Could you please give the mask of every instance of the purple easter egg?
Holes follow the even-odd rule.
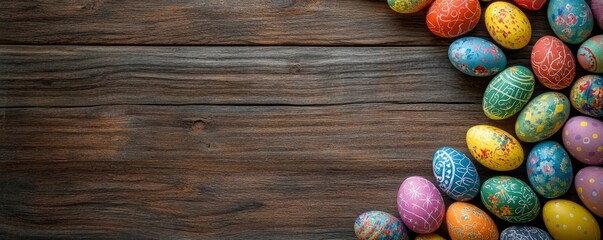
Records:
[[[397,197],[398,210],[402,220],[409,229],[420,234],[424,234],[433,232],[439,228],[443,221],[445,213],[445,207],[443,199],[440,193],[434,184],[422,177],[416,176],[412,176],[403,181],[399,189]]]
[[[567,151],[577,160],[590,165],[599,165],[603,164],[603,122],[595,118],[583,116],[575,116],[568,120],[564,127],[562,136],[564,145]]]

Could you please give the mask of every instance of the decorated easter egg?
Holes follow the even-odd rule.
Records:
[[[502,1],[490,3],[485,12],[485,25],[491,37],[499,44],[508,49],[518,49],[522,48],[528,44],[530,40],[532,31],[530,23],[526,15],[517,7],[510,3]]]
[[[573,169],[569,156],[561,144],[554,141],[545,141],[537,144],[529,153],[526,166],[529,181],[535,192],[546,198],[556,198],[566,193],[570,188],[573,178]]]
[[[453,199],[459,201],[467,201],[472,199],[478,194],[480,186],[480,179],[476,169],[470,159],[461,152],[453,148],[447,147],[442,147],[435,152],[433,159],[433,172],[435,176],[437,184],[442,191]]]
[[[543,220],[548,231],[554,239],[581,240],[601,240],[601,234],[599,226],[595,218],[584,208],[580,205],[571,201],[562,199],[554,199],[548,201],[543,207]]]
[[[429,233],[431,234],[423,234],[419,235],[414,239],[417,240],[444,240],[446,239],[439,235],[434,233]]]
[[[446,222],[449,235],[452,240],[474,239],[487,240],[497,240],[499,236],[497,227],[493,220],[488,215],[488,214],[472,204],[464,202],[453,202],[448,208],[446,212]]]
[[[594,21],[599,27],[599,28],[603,29],[603,0],[591,0],[591,9],[593,14],[594,20]]]
[[[422,234],[430,233],[439,228],[443,220],[445,212],[445,207],[443,199],[436,187],[431,182],[424,178],[419,176],[414,176],[412,177],[408,177],[400,186],[397,198],[398,210],[404,224],[411,230],[417,233]]]
[[[429,30],[438,37],[451,38],[460,36],[472,30],[478,24],[481,14],[481,8],[478,0],[435,0],[429,9],[426,18],[426,23]]]
[[[590,38],[583,42],[579,49],[578,48],[577,57],[578,61],[581,67],[588,71],[595,73],[603,73],[603,34],[601,34]]]
[[[572,87],[570,94],[570,101],[573,106],[580,112],[584,114],[596,117],[603,117],[603,77],[599,75],[587,75],[580,78],[576,81]]]
[[[586,40],[591,33],[593,28],[593,18],[591,10],[587,3],[583,0],[550,0],[547,10],[547,19],[553,31],[557,36],[558,38],[567,43],[572,44],[577,44]]]
[[[521,110],[529,100],[534,90],[535,83],[534,76],[528,68],[521,66],[512,66],[502,71],[491,80],[484,93],[483,98],[483,110],[486,116],[494,120],[499,120],[509,118]]]
[[[583,116],[574,116],[568,120],[563,129],[562,137],[564,145],[570,155],[580,162],[591,165],[599,165],[603,164],[603,122],[594,118]]]
[[[584,204],[590,211],[599,216],[603,218],[603,167],[589,166],[582,169],[576,174],[575,181],[575,187],[578,194],[580,198]]]
[[[516,121],[515,130],[517,137],[524,142],[535,142],[543,140],[551,136],[561,128],[569,116],[570,110],[570,103],[566,96],[560,93],[554,92],[545,92],[536,97],[528,103],[524,109],[520,113]]]
[[[538,198],[528,184],[516,178],[504,176],[496,176],[485,181],[482,186],[480,195],[483,203],[488,210],[501,219],[513,223],[525,223],[531,221],[536,218],[540,210]]]
[[[547,1],[545,0],[515,0],[515,1],[519,6],[524,8],[525,9],[535,11],[541,9]]]
[[[369,240],[370,239],[378,240],[387,239],[396,240],[400,239],[407,240],[409,239],[408,233],[402,222],[397,218],[390,214],[382,211],[368,211],[361,214],[356,220],[354,226],[354,230],[357,238]]]
[[[546,87],[555,90],[559,90],[570,86],[574,79],[576,72],[576,64],[572,53],[568,47],[563,42],[557,38],[552,36],[543,36],[535,43],[531,53],[530,63],[537,79]]]
[[[387,0],[388,4],[390,8],[397,12],[402,13],[412,13],[417,12],[428,6],[433,0]]]
[[[512,226],[505,229],[500,233],[500,240],[519,240],[517,239],[526,240],[552,240],[551,236],[545,231],[539,228],[531,226],[525,226],[522,225],[518,226]]]
[[[523,163],[524,157],[524,153],[521,145],[513,136],[501,129],[492,126],[484,125],[477,125],[468,129],[466,136],[466,140],[468,148],[472,156],[481,164],[490,169],[498,171],[509,171],[517,168]]]
[[[453,66],[460,71],[468,75],[479,77],[493,75],[504,69],[507,63],[506,55],[494,44],[481,38],[475,37],[464,37],[454,41],[449,47],[448,54],[449,59]]]

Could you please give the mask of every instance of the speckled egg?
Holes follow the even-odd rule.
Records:
[[[589,166],[582,169],[576,174],[575,181],[575,187],[578,194],[584,205],[593,213],[599,216],[599,217],[603,217],[603,167]]]
[[[485,240],[497,240],[499,236],[497,227],[493,220],[488,215],[488,214],[472,204],[464,202],[453,202],[448,208],[446,215],[446,222],[449,235],[452,240],[476,239]]]
[[[574,108],[583,114],[595,117],[603,117],[603,77],[599,75],[587,75],[580,78],[576,81],[572,87],[570,94],[570,101]]]
[[[592,31],[593,27],[593,18],[591,10],[587,3],[583,0],[550,0],[547,10],[547,19],[554,33],[563,41],[570,44],[579,44],[588,38]]]
[[[481,8],[478,0],[435,0],[429,9],[426,18],[426,23],[429,30],[437,36],[445,38],[451,38],[460,36],[472,30],[478,24],[481,14]]]
[[[551,236],[545,231],[539,228],[531,226],[525,226],[512,226],[505,229],[500,233],[500,240],[552,240]]]
[[[384,240],[388,239],[395,240],[401,239],[405,240],[409,239],[407,230],[399,219],[388,213],[381,211],[377,211],[368,211],[361,214],[356,220],[354,226],[354,230],[357,238],[364,240]]]
[[[599,165],[603,164],[603,122],[594,118],[583,116],[575,116],[568,120],[564,127],[562,136],[564,145],[570,155],[580,162],[591,165]]]
[[[453,148],[447,147],[442,147],[435,152],[433,159],[433,172],[435,176],[437,184],[442,191],[456,201],[467,201],[472,199],[478,194],[481,182],[476,169],[470,159],[461,152]]]
[[[397,12],[402,13],[412,13],[417,12],[428,6],[433,0],[387,0],[388,4],[390,8]]]
[[[429,233],[431,234],[423,234],[419,235],[414,239],[417,240],[444,240],[446,239],[439,235],[434,233]]]
[[[543,140],[550,137],[562,128],[570,113],[570,102],[566,96],[557,92],[545,92],[536,97],[528,103],[524,109],[520,113],[516,121],[515,130],[517,137],[524,142],[535,142]]]
[[[472,156],[481,164],[490,169],[498,171],[509,171],[517,168],[523,163],[524,157],[523,149],[521,145],[512,135],[501,129],[492,126],[484,125],[478,125],[473,127],[472,127],[467,131],[466,140],[468,148]]]
[[[399,189],[397,198],[398,210],[404,224],[411,230],[417,233],[422,234],[430,233],[438,229],[443,220],[445,212],[445,207],[443,199],[436,187],[431,182],[424,178],[419,176],[413,176],[404,180]]]
[[[593,14],[594,20],[594,21],[599,27],[599,28],[603,29],[603,0],[592,0],[591,3],[591,9]]]
[[[576,71],[576,64],[572,52],[562,41],[555,37],[551,36],[543,36],[535,43],[532,49],[530,61],[532,68],[537,79],[546,87],[550,89],[557,90],[563,89],[571,85],[575,77]]]
[[[528,184],[516,178],[505,176],[496,176],[485,181],[482,186],[480,195],[483,203],[488,210],[501,219],[513,223],[525,223],[531,221],[536,218],[540,210],[538,198]]]
[[[494,44],[481,38],[475,37],[464,37],[454,41],[450,46],[448,52],[448,56],[450,61],[455,68],[468,75],[477,77],[490,76],[502,71],[505,67],[507,63],[506,55]]]
[[[496,120],[506,119],[516,114],[526,105],[533,93],[535,84],[535,79],[533,74],[528,68],[521,66],[513,66],[506,69],[494,77],[490,82],[483,95],[483,103],[482,105],[485,115],[491,119]]]
[[[540,9],[544,6],[547,1],[548,0],[515,0],[515,4],[516,3],[521,7],[528,10],[535,11]]]
[[[583,42],[578,50],[577,55],[578,62],[582,68],[588,71],[595,73],[603,73],[603,34],[601,34],[590,38]]]
[[[601,240],[601,234],[599,226],[595,218],[584,208],[580,205],[571,201],[562,199],[554,199],[548,201],[543,208],[543,220],[548,231],[554,239],[581,240]]]
[[[529,181],[535,192],[546,198],[556,198],[566,193],[571,186],[573,178],[573,169],[569,156],[561,144],[554,141],[545,141],[539,143],[533,147],[529,154],[526,167]]]
[[[520,49],[526,46],[530,40],[532,32],[530,23],[526,15],[517,7],[510,3],[502,1],[498,1],[490,4],[487,8],[484,15],[485,23],[487,29],[491,37],[499,44],[508,49]]]

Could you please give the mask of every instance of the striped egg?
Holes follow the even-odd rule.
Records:
[[[483,110],[486,116],[494,120],[499,120],[508,118],[516,114],[524,107],[531,97],[534,90],[535,82],[534,76],[528,68],[521,66],[513,66],[506,69],[494,77],[490,82],[483,95]]]

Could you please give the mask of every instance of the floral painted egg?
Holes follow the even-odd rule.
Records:
[[[442,224],[445,212],[445,207],[443,199],[436,187],[431,182],[424,178],[419,176],[415,176],[411,177],[408,177],[400,186],[397,198],[398,210],[404,224],[411,230],[420,234],[424,234],[434,232]]]
[[[435,0],[429,9],[426,18],[426,23],[429,30],[437,36],[445,38],[451,38],[460,36],[472,30],[478,24],[481,14],[481,8],[478,0]]]
[[[519,6],[524,8],[525,9],[535,11],[540,9],[544,6],[547,1],[548,0],[515,0],[515,4],[516,2]]]
[[[479,162],[487,168],[498,171],[509,171],[517,168],[523,163],[524,157],[524,153],[521,145],[513,136],[501,129],[492,126],[484,125],[477,125],[469,129],[466,135],[466,140],[468,148],[472,156]]]
[[[599,28],[603,29],[603,0],[592,0],[591,3],[591,8],[593,15],[595,23],[599,26]]]
[[[469,203],[463,202],[453,202],[448,208],[446,215],[446,222],[449,235],[452,240],[476,239],[485,240],[497,240],[499,236],[497,227],[495,223],[486,212],[483,211],[479,208]]]
[[[468,75],[479,77],[493,75],[504,69],[507,63],[506,55],[494,44],[481,38],[475,37],[464,37],[454,41],[449,47],[448,54],[449,59],[453,66],[460,71]]]
[[[531,221],[536,218],[540,210],[540,205],[536,195],[528,184],[516,178],[504,176],[497,176],[486,180],[482,186],[480,195],[483,203],[488,210],[501,219],[513,223],[525,223]]]
[[[545,231],[539,228],[531,226],[512,226],[503,230],[500,234],[500,240],[552,240],[551,236]]]
[[[551,36],[543,36],[535,43],[531,53],[530,63],[537,79],[546,87],[550,89],[557,90],[563,89],[571,85],[575,77],[576,71],[576,64],[572,52],[562,41],[555,37]]]
[[[556,198],[566,193],[570,188],[573,178],[573,169],[569,156],[561,144],[554,141],[545,141],[537,144],[529,153],[526,167],[529,181],[535,192],[546,198]]]
[[[419,235],[414,239],[417,240],[444,240],[446,239],[439,235],[434,233],[429,233],[431,234],[423,234]]]
[[[554,199],[548,201],[543,208],[543,220],[548,231],[554,239],[589,240],[601,240],[601,231],[596,219],[584,208],[580,205],[571,201],[562,199]]]
[[[577,58],[580,65],[586,70],[595,73],[603,73],[603,34],[601,34],[590,38],[584,42],[582,44],[578,50],[577,54]]]
[[[564,145],[570,155],[580,162],[591,165],[599,165],[603,164],[603,122],[594,118],[583,116],[574,116],[568,120],[564,127],[562,136]]]
[[[433,0],[387,0],[388,4],[390,8],[399,13],[412,13],[417,12],[428,6]]]
[[[513,66],[506,69],[497,75],[491,80],[484,93],[482,107],[486,116],[494,120],[499,120],[509,118],[517,113],[526,105],[533,93],[535,84],[534,76],[528,68],[521,66]]]
[[[490,4],[485,11],[485,25],[491,37],[499,44],[508,49],[521,49],[529,43],[532,32],[530,23],[526,15],[517,7],[510,3],[502,1],[498,1]]]
[[[481,182],[476,169],[470,159],[461,152],[453,148],[447,147],[442,147],[435,152],[433,159],[433,172],[435,176],[437,184],[441,190],[453,199],[457,201],[467,201],[472,199],[478,194]]]
[[[400,239],[404,240],[408,240],[409,238],[407,230],[399,219],[388,213],[380,211],[368,211],[361,214],[356,220],[354,225],[354,229],[357,239],[376,240],[383,240],[387,239],[396,240]]]
[[[580,198],[586,207],[592,212],[600,217],[603,217],[603,167],[590,166],[582,169],[576,174],[575,181],[575,187],[578,194]]]
[[[550,0],[547,10],[547,18],[550,26],[559,39],[570,44],[579,44],[588,38],[592,31],[593,27],[593,18],[591,10],[587,3],[583,0]]]
[[[573,106],[581,113],[595,117],[603,117],[603,77],[599,75],[587,75],[580,78],[576,81],[572,87],[570,94],[570,101]]]
[[[570,112],[570,103],[566,96],[560,93],[554,92],[545,92],[531,100],[521,112],[516,120],[515,129],[516,134],[519,139],[525,142],[536,142],[548,138],[557,132],[563,125],[569,116]]]

